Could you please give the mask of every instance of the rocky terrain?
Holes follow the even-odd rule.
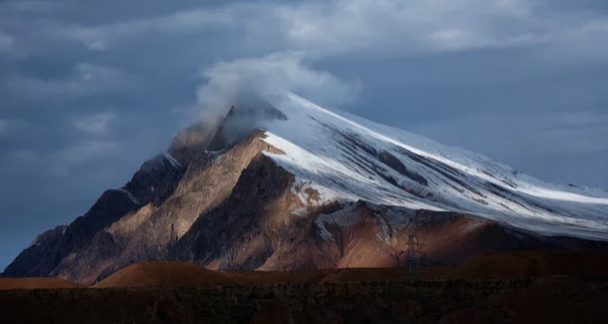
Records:
[[[293,95],[280,102],[249,107],[235,107],[225,114],[212,115],[178,134],[167,152],[147,161],[124,187],[106,191],[88,212],[71,223],[42,234],[7,267],[2,277],[54,277],[93,285],[132,264],[144,261],[189,261],[213,270],[260,270],[271,271],[342,268],[378,268],[405,267],[409,248],[414,247],[419,267],[455,266],[487,253],[558,249],[579,253],[607,253],[608,246],[608,192],[603,189],[548,184],[476,154],[449,147],[400,131],[371,123],[346,114],[338,115]]]

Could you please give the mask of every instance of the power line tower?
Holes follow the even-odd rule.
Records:
[[[419,249],[423,247],[423,245],[419,243],[415,235],[413,234],[408,234],[408,242],[406,243],[407,247],[406,265],[408,272],[408,278],[413,279],[420,279],[419,266],[420,260],[419,253]]]

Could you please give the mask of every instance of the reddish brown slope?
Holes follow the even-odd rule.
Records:
[[[89,286],[70,281],[61,279],[49,278],[0,278],[0,290],[21,289],[40,289],[63,288],[85,288]]]
[[[225,285],[232,285],[237,284],[237,281],[220,272],[208,270],[202,267],[186,262],[142,262],[130,266],[115,273],[93,286],[93,288],[137,287],[156,286],[202,286]]]
[[[407,270],[403,268],[362,268],[297,271],[212,271],[188,262],[142,262],[130,266],[117,272],[92,287],[95,288],[141,287],[162,286],[219,286],[250,285],[307,282],[334,282],[355,281],[384,282],[407,279]],[[578,275],[582,274],[599,275],[608,275],[608,254],[580,253],[562,250],[552,251],[528,251],[508,253],[493,253],[476,258],[459,267],[449,268],[421,268],[421,278],[426,279],[491,279],[506,278],[547,277],[557,275]],[[89,286],[66,280],[50,278],[0,278],[0,290],[19,289],[85,288]]]
[[[408,280],[408,272],[406,268],[366,268],[328,269],[297,271],[219,271],[209,270],[188,262],[142,262],[120,270],[92,287],[97,288],[172,286],[220,286],[253,285],[287,283],[342,282],[348,281],[381,282]],[[492,279],[546,277],[561,275],[608,275],[608,254],[580,253],[562,250],[530,251],[508,253],[493,253],[476,258],[459,267],[443,268],[420,268],[421,279]]]

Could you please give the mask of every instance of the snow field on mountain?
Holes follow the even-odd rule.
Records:
[[[264,153],[285,169],[295,175],[297,180],[292,191],[302,196],[305,188],[312,188],[320,193],[319,201],[311,202],[319,205],[333,201],[356,201],[360,199],[376,204],[439,211],[453,211],[480,216],[549,235],[571,235],[596,239],[608,239],[608,192],[599,188],[586,188],[550,184],[533,178],[483,156],[462,149],[450,147],[410,133],[364,120],[346,113],[336,113],[320,107],[294,94],[290,94],[287,98],[273,104],[289,119],[268,121],[264,126],[267,135],[266,142],[283,151],[284,155]],[[396,158],[410,174],[402,174],[379,158],[380,154]],[[418,175],[425,180],[418,179],[411,174]]]

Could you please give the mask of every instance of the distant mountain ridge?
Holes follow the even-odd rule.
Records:
[[[211,269],[249,269],[270,270],[404,266],[409,236],[414,235],[420,247],[421,265],[457,265],[475,256],[489,252],[551,249],[608,252],[608,190],[548,184],[484,157],[467,151],[442,145],[421,137],[342,113],[326,110],[294,94],[286,97],[260,106],[236,106],[224,115],[216,114],[177,134],[168,152],[146,162],[123,188],[106,191],[89,211],[69,225],[42,234],[7,267],[3,277],[58,277],[91,284],[135,262],[169,260],[190,261]]]

